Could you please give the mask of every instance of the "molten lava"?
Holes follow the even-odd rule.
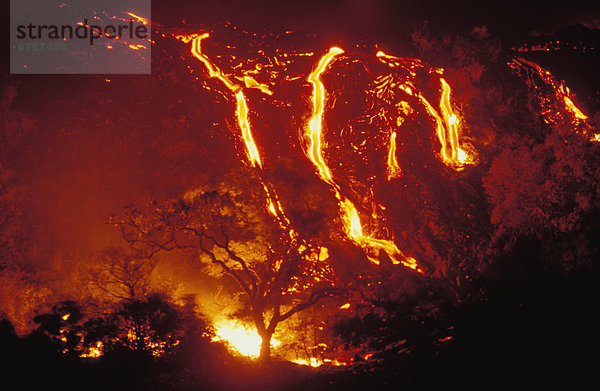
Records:
[[[313,86],[312,100],[313,104],[312,116],[309,121],[306,133],[311,141],[306,155],[316,167],[322,180],[331,185],[340,207],[346,233],[350,239],[364,249],[369,260],[378,265],[381,251],[385,252],[393,264],[401,264],[412,269],[422,272],[418,267],[417,262],[414,258],[405,256],[392,240],[378,239],[364,234],[358,211],[352,201],[342,195],[340,188],[333,179],[331,172],[323,157],[321,145],[322,145],[323,116],[325,105],[325,97],[326,91],[320,78],[334,57],[344,52],[341,48],[333,47],[320,60],[317,66],[307,79]]]
[[[401,264],[412,269],[422,272],[415,259],[404,255],[392,240],[376,238],[364,233],[359,213],[353,202],[342,194],[340,186],[334,181],[329,167],[323,156],[323,118],[325,111],[325,98],[326,92],[320,77],[334,59],[345,51],[334,46],[320,60],[313,72],[309,74],[308,81],[313,87],[312,101],[313,105],[312,113],[306,129],[306,136],[309,141],[309,145],[306,151],[307,156],[315,166],[321,179],[331,186],[338,201],[345,230],[349,239],[364,249],[368,259],[376,264],[380,263],[379,259],[383,250],[393,264]],[[201,43],[203,39],[208,38],[210,34],[206,33],[198,36],[190,36],[178,37],[187,42],[192,42],[192,54],[205,65],[210,77],[220,80],[236,97],[236,116],[246,148],[246,152],[252,165],[262,169],[262,162],[254,140],[248,119],[248,105],[241,85],[237,84],[214,64],[210,60],[201,50]],[[281,221],[289,222],[274,192],[270,192],[268,186],[263,184],[267,195],[267,209],[270,213],[279,217]],[[395,147],[390,147],[389,161],[393,170],[392,176],[398,175],[400,168],[395,157]],[[260,85],[247,76],[243,77],[246,87],[257,88],[268,94],[272,94],[268,87]],[[456,128],[456,117],[452,114],[448,114],[449,122],[452,121],[452,129]]]
[[[440,78],[442,86],[442,93],[440,102],[440,106],[446,126],[446,131],[440,136],[440,140],[446,138],[449,142],[449,153],[444,147],[442,150],[442,154],[443,160],[457,168],[463,168],[465,164],[472,163],[471,159],[464,150],[460,148],[459,139],[459,120],[457,115],[453,112],[450,100],[451,88],[443,78]]]
[[[292,113],[295,128],[289,142],[300,146],[319,179],[326,184],[337,205],[336,212],[346,239],[361,249],[372,264],[380,265],[384,262],[404,266],[421,274],[423,266],[400,250],[394,239],[395,233],[383,214],[388,208],[378,202],[374,188],[382,183],[377,176],[383,176],[387,186],[402,185],[412,171],[406,151],[417,124],[419,132],[427,132],[427,136],[418,135],[418,148],[434,157],[453,172],[459,172],[477,163],[477,154],[465,132],[467,128],[452,103],[451,85],[442,76],[444,70],[430,67],[418,60],[397,57],[378,51],[374,60],[348,54],[340,47],[332,47],[311,64],[313,52],[297,54],[306,58],[291,70],[287,67],[293,62],[288,53],[279,51],[270,56],[259,50],[264,61],[242,60],[225,73],[202,51],[201,42],[210,35],[206,34],[178,37],[191,45],[191,54],[203,64],[209,77],[217,80],[235,99],[235,122],[244,144],[249,163],[259,172],[267,200],[266,209],[294,237],[293,219],[289,219],[283,211],[289,199],[278,199],[275,184],[263,179],[266,175],[265,163],[271,154],[279,158],[281,151],[272,152],[273,145],[279,145],[283,137],[269,145],[269,134],[261,135],[262,149],[266,154],[261,156],[252,131],[260,128],[259,120],[269,121],[273,116],[259,114],[264,104],[280,109],[302,107],[285,94],[301,85],[301,92],[307,86],[311,88],[310,97],[300,93],[296,100],[311,103],[310,111]],[[214,322],[218,340],[226,340],[241,354],[256,357],[260,352],[260,339],[253,328],[232,320],[222,319]],[[365,68],[370,78],[359,93],[368,103],[363,106],[365,113],[358,113],[356,121],[343,117],[341,124],[336,124],[335,110],[351,109],[361,106],[350,101],[356,97],[344,97],[343,84],[344,70],[362,61],[370,66]],[[585,127],[586,115],[576,107],[567,88],[556,83],[548,72],[536,65],[519,59],[515,60],[518,66],[527,66],[552,88],[574,123]],[[356,163],[339,157],[336,151],[341,151],[351,159],[348,150],[357,155]],[[261,102],[253,102],[249,89],[260,90]],[[307,358],[302,364],[316,366],[324,362]],[[549,123],[555,120],[552,113],[545,109],[542,113]],[[259,84],[261,68],[269,82]],[[360,139],[352,139],[344,146],[345,137],[351,137],[360,133]],[[251,127],[249,116],[250,109],[255,116]],[[350,309],[350,302],[337,308]],[[592,135],[591,140],[600,140],[600,135]],[[352,134],[354,125],[362,128]],[[369,164],[380,165],[375,170]],[[366,168],[360,172],[362,162]]]
[[[392,132],[390,135],[389,146],[388,150],[387,163],[387,175],[388,181],[394,178],[400,177],[402,174],[401,168],[399,166],[396,156],[396,132]]]
[[[411,69],[422,67],[421,63],[413,63],[408,66],[411,68],[409,80],[397,87],[407,94],[416,97],[423,105],[429,114],[434,118],[436,125],[436,133],[441,146],[440,153],[441,160],[447,165],[457,170],[462,170],[466,165],[475,163],[474,156],[466,151],[460,140],[460,121],[458,116],[453,110],[451,103],[451,89],[449,85],[443,78],[439,78],[441,86],[441,93],[439,106],[442,114],[440,115],[430,102],[414,87],[412,78],[416,77],[416,73]],[[402,59],[379,51],[376,55],[379,60],[393,69],[402,66]],[[390,78],[383,78],[384,83],[380,84],[379,88],[384,88],[385,84],[391,84]],[[443,73],[443,69],[436,69],[435,72],[439,74]],[[399,117],[399,126],[401,123],[401,117]]]
[[[542,117],[545,123],[554,126],[571,123],[569,129],[573,129],[577,133],[582,135],[588,137],[589,141],[596,142],[600,139],[600,133],[589,134],[594,130],[587,121],[588,117],[574,103],[569,88],[565,86],[564,82],[558,82],[554,77],[551,72],[530,61],[520,58],[516,58],[507,64],[509,67],[518,73],[525,72],[527,85],[534,90],[539,90],[542,88],[550,88],[554,97],[550,98],[543,93],[538,94]],[[564,113],[568,114],[566,117]]]
[[[316,68],[307,79],[313,85],[313,96],[312,94],[313,110],[312,115],[308,125],[306,133],[310,141],[310,145],[308,149],[308,156],[318,169],[320,177],[329,184],[334,185],[330,171],[322,156],[322,121],[324,112],[325,94],[325,90],[319,76],[324,72],[328,65],[333,59],[336,56],[344,52],[342,49],[333,46],[326,55],[322,57]]]
[[[207,56],[202,53],[201,44],[202,40],[209,37],[208,33],[192,38],[192,54],[203,63],[208,71],[211,78],[216,78],[222,82],[235,96],[237,105],[236,112],[238,123],[242,133],[242,137],[245,143],[247,153],[253,166],[261,167],[262,165],[259,152],[253,138],[248,118],[248,108],[245,96],[241,87],[230,80],[218,67],[213,64]]]
[[[216,78],[222,82],[231,92],[235,94],[236,102],[236,114],[238,126],[241,131],[241,135],[245,145],[247,154],[251,165],[260,169],[262,168],[262,163],[259,151],[253,137],[251,127],[248,118],[248,114],[249,110],[242,86],[235,83],[215,65],[211,61],[201,50],[201,41],[209,37],[209,32],[198,36],[175,36],[183,41],[192,43],[191,53],[204,64],[211,78]],[[279,201],[276,193],[270,191],[267,185],[263,181],[263,186],[267,200],[267,210],[278,219],[279,223],[282,227],[289,227],[289,219],[287,218]],[[266,85],[258,83],[252,77],[245,75],[242,80],[247,88],[256,88],[268,95],[272,95],[272,93]],[[294,232],[289,229],[290,235]]]

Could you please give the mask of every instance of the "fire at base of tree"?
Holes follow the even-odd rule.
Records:
[[[365,46],[324,48],[305,36],[302,45],[272,49],[293,34],[267,34],[261,38],[227,24],[209,30],[178,31],[157,25],[155,47],[165,58],[150,78],[106,83],[124,94],[96,95],[97,102],[74,107],[68,123],[45,122],[16,105],[19,87],[7,86],[1,102],[0,209],[0,339],[3,379],[14,379],[22,389],[53,388],[64,390],[297,390],[542,388],[559,384],[574,390],[591,379],[595,371],[587,357],[598,328],[596,263],[599,259],[600,169],[599,119],[553,73],[507,50],[483,28],[455,38],[433,39],[425,30],[413,33],[416,59],[401,57]],[[87,182],[105,163],[111,176],[140,159],[149,191],[124,195],[125,205],[102,214],[107,226],[93,232],[94,252],[78,252],[65,244],[45,269],[34,266],[53,242],[66,243],[78,237],[75,233],[45,237],[30,195],[34,187],[19,175],[29,173],[22,156],[35,156],[35,142],[28,137],[45,126],[62,143],[93,143],[109,151],[122,149],[123,155],[106,153],[90,168],[76,155]],[[80,137],[63,129],[83,128],[93,118],[93,130]]]

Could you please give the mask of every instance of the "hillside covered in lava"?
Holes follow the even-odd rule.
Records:
[[[597,330],[596,309],[600,198],[600,115],[591,99],[580,99],[564,80],[578,75],[558,76],[522,51],[513,50],[482,26],[457,35],[444,35],[422,26],[410,33],[410,45],[367,41],[325,40],[316,34],[292,31],[247,31],[231,23],[169,25],[160,19],[153,22],[152,75],[58,75],[28,78],[3,75],[0,174],[0,337],[7,375],[27,387],[55,384],[64,389],[216,390],[245,389],[407,389],[512,387],[517,389],[563,382],[575,388],[593,377],[587,357]],[[599,93],[598,80],[578,80]]]

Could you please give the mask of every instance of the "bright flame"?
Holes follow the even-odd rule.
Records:
[[[79,356],[82,358],[97,358],[102,356],[103,355],[104,347],[102,342],[98,341],[95,346],[89,347],[86,352],[83,353]]]
[[[322,365],[323,365],[323,361],[320,360],[314,357],[312,357],[308,360],[303,359],[299,359],[291,360],[291,362],[301,365],[303,365],[313,367],[318,367]]]
[[[229,343],[230,347],[238,353],[252,358],[256,358],[260,356],[261,339],[253,327],[248,326],[236,321],[228,319],[221,319],[213,324],[216,336],[213,337],[213,341],[225,341]],[[281,342],[274,338],[271,339],[271,347],[277,347]]]

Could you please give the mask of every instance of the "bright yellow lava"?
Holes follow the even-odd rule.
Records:
[[[575,117],[575,118],[584,120],[589,118],[587,116],[581,112],[581,111],[568,96],[564,95],[563,98],[565,103],[566,109],[572,113]]]
[[[330,170],[322,155],[322,142],[323,116],[325,109],[325,89],[320,79],[321,75],[336,55],[343,53],[342,49],[333,46],[320,60],[317,66],[309,76],[308,80],[313,86],[312,100],[313,104],[313,111],[307,127],[306,133],[310,141],[307,155],[316,167],[320,178],[331,185],[339,202],[344,227],[349,238],[364,249],[369,260],[378,265],[380,264],[378,257],[381,251],[385,252],[393,264],[401,264],[417,271],[422,272],[417,266],[415,258],[405,256],[391,240],[373,238],[363,233],[360,217],[354,204],[341,194],[339,186],[334,181]]]
[[[442,153],[444,160],[454,165],[460,166],[466,162],[466,155],[463,150],[463,162],[458,157],[459,144],[458,135],[458,131],[459,121],[457,115],[453,112],[450,101],[450,95],[451,91],[450,87],[444,79],[440,78],[442,86],[442,93],[440,101],[440,107],[445,124],[446,124],[445,131],[442,137],[446,138],[449,141],[450,153],[444,150]]]
[[[440,82],[442,88],[439,107],[440,107],[441,114],[431,105],[423,95],[418,92],[410,82],[397,86],[402,90],[408,94],[414,96],[419,99],[429,113],[434,119],[436,123],[436,134],[441,145],[440,154],[441,160],[447,165],[458,171],[463,169],[465,165],[474,163],[474,159],[469,155],[465,149],[460,147],[459,132],[460,134],[460,121],[458,115],[454,113],[451,104],[451,89],[448,83],[444,79],[440,77]],[[376,53],[377,58],[392,68],[400,66],[399,58],[387,54],[381,51]],[[397,172],[392,159],[392,146],[390,141],[390,151],[388,157],[388,180],[394,176],[389,173]],[[442,74],[444,69],[435,69],[437,73]],[[398,126],[402,123],[400,120]]]
[[[145,25],[149,25],[150,24],[150,20],[146,18],[135,14],[130,12],[127,12],[128,15],[136,19],[136,21],[141,23]]]
[[[422,94],[413,92],[414,88],[406,84],[399,87],[408,94],[417,97],[425,107],[428,112],[434,119],[436,123],[436,134],[441,145],[440,154],[441,160],[447,165],[452,167],[457,170],[463,169],[465,165],[473,163],[473,159],[464,149],[460,147],[459,136],[459,128],[460,122],[457,115],[453,111],[450,102],[451,88],[443,78],[440,78],[442,89],[442,94],[440,100],[440,104],[441,116],[438,112]]]
[[[312,97],[313,105],[313,113],[308,125],[307,133],[310,140],[310,144],[308,152],[311,160],[316,166],[322,179],[331,184],[332,184],[332,177],[329,169],[322,156],[321,149],[322,118],[324,112],[325,94],[325,90],[320,78],[320,76],[335,56],[345,52],[341,49],[336,47],[332,47],[327,54],[322,57],[316,68],[310,75],[308,80],[313,86],[313,93]]]
[[[232,82],[217,66],[213,64],[207,56],[202,53],[201,44],[202,40],[209,37],[208,33],[193,38],[191,51],[193,55],[203,63],[207,69],[210,77],[219,79],[225,86],[235,94],[237,104],[236,113],[237,119],[251,164],[254,166],[262,167],[259,151],[254,141],[248,119],[248,108],[245,96],[240,86]]]
[[[245,97],[241,90],[236,93],[237,108],[236,113],[238,119],[238,123],[240,128],[242,132],[242,136],[246,145],[247,151],[251,161],[253,165],[261,166],[261,161],[259,153],[255,143],[253,139],[250,127],[248,120],[248,109]]]
[[[387,176],[388,180],[401,176],[402,173],[396,157],[396,132],[391,132],[388,151],[387,164]]]
[[[575,104],[571,98],[569,88],[562,82],[559,84],[554,78],[551,73],[538,65],[530,61],[528,61],[522,58],[518,58],[514,61],[522,65],[525,64],[532,68],[539,76],[543,81],[545,83],[552,87],[553,90],[557,99],[562,99],[566,111],[570,112],[573,116],[572,124],[577,124],[581,122],[585,123],[585,122],[589,117],[582,112]],[[597,141],[594,134],[590,139],[590,141]],[[588,134],[587,130],[584,130],[583,135]]]

